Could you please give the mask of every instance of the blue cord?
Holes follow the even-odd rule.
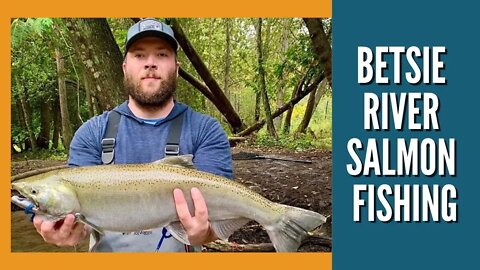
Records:
[[[156,251],[158,252],[163,242],[163,240],[169,238],[173,236],[171,234],[167,235],[168,232],[166,228],[164,227],[162,230],[162,237],[161,237],[157,246]]]
[[[24,209],[24,213],[28,215],[28,214],[32,214],[31,219],[30,217],[30,222],[34,222],[33,221],[35,214],[36,213],[32,210],[34,206],[34,204],[30,204],[29,206]]]

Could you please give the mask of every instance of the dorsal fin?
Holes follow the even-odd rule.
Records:
[[[193,155],[189,154],[185,155],[173,156],[171,156],[155,161],[154,164],[159,164],[175,166],[184,168],[195,169],[192,159],[193,159]]]

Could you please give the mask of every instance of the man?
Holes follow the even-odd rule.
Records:
[[[170,27],[154,19],[144,19],[132,26],[127,33],[123,66],[125,88],[129,95],[129,100],[113,109],[121,115],[115,142],[114,162],[118,164],[123,163],[144,163],[156,161],[164,157],[165,153],[166,139],[173,121],[178,117],[184,117],[179,144],[179,154],[193,154],[193,163],[197,169],[232,178],[232,163],[228,140],[219,123],[212,118],[195,112],[185,105],[174,101],[173,96],[176,89],[179,64],[177,60],[177,42]],[[128,233],[107,232],[96,247],[95,251],[188,251],[192,249],[176,240],[163,228],[147,231]],[[69,166],[102,165],[102,144],[110,112],[106,112],[101,115],[94,117],[81,126],[74,136],[70,149]],[[191,194],[195,207],[195,213],[191,216],[183,192],[179,189],[174,190],[173,194],[179,218],[187,234],[190,243],[197,246],[217,239],[208,221],[208,210],[200,190],[193,188]],[[91,233],[91,228],[75,222],[74,215],[68,215],[61,224],[55,224],[44,220],[40,217],[34,217],[34,226],[46,242],[62,246],[71,246],[86,238]],[[162,206],[152,204],[161,212]],[[95,243],[91,237],[90,248]]]

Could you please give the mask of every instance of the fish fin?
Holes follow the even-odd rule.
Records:
[[[94,244],[90,249],[90,252],[96,252],[96,250],[100,242],[101,241],[104,234],[103,232],[100,232],[92,228],[92,233],[94,240],[95,243]]]
[[[244,218],[235,218],[237,219],[216,220],[210,221],[211,227],[215,233],[219,238],[223,240],[227,240],[230,235],[235,231],[239,229],[244,226],[244,225],[250,221],[250,219]]]
[[[94,244],[90,249],[91,252],[95,252],[100,242],[105,234],[103,230],[101,228],[87,220],[83,214],[79,213],[75,213],[75,217],[77,221],[82,223],[91,227],[92,230],[91,234],[92,233],[94,240]]]
[[[165,157],[165,158],[152,162],[155,164],[169,165],[174,166],[186,168],[195,169],[192,159],[193,159],[193,155],[189,154],[185,155],[173,156]]]
[[[285,215],[275,224],[264,226],[277,252],[296,252],[302,242],[306,237],[309,232],[326,222],[326,217],[315,212],[291,206],[282,205],[285,209]]]
[[[97,232],[102,236],[104,235],[104,233],[102,229],[96,225],[92,223],[85,218],[85,216],[80,213],[75,213],[76,220],[86,225],[90,226],[93,230]]]
[[[182,224],[178,221],[174,222],[173,222],[166,226],[167,230],[169,231],[171,235],[179,241],[185,244],[190,245],[190,242],[188,241],[188,237],[186,232]]]

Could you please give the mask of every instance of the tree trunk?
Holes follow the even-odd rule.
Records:
[[[49,148],[50,136],[50,128],[51,124],[50,113],[50,105],[46,97],[41,97],[40,102],[40,130],[39,134],[37,138],[37,146],[42,149],[47,149]]]
[[[331,47],[327,37],[325,33],[322,21],[320,18],[303,18],[309,32],[315,54],[319,61],[326,78],[330,86],[332,85],[332,60]]]
[[[274,124],[273,123],[272,116],[270,108],[269,100],[266,87],[265,76],[265,71],[263,66],[262,43],[262,20],[263,19],[259,18],[257,27],[257,52],[258,56],[259,84],[259,90],[261,94],[262,98],[265,115],[267,126],[267,128],[269,135],[276,139],[278,139]]]
[[[230,59],[231,49],[231,26],[232,20],[231,18],[227,18],[225,22],[226,30],[226,41],[225,58],[224,79],[224,87],[223,87],[226,98],[230,98],[229,83],[230,69],[231,63]]]
[[[28,101],[23,97],[20,98],[22,109],[23,109],[25,121],[29,137],[30,144],[33,151],[37,150],[36,140],[32,125],[31,114],[30,103],[29,105]]]
[[[89,118],[94,117],[92,116],[96,115],[93,104],[91,92],[91,86],[86,76],[82,76],[83,78],[84,85],[86,98],[89,115]]]
[[[285,119],[282,133],[285,135],[289,134],[290,133],[291,121],[291,117],[293,113],[293,110],[294,106],[290,106],[285,117]],[[301,90],[303,87],[305,83],[306,77],[307,79],[308,72],[305,73],[305,74],[297,84],[292,93],[292,98],[296,98],[301,92]]]
[[[17,97],[15,100],[16,107],[18,112],[17,114],[19,123],[21,128],[28,131],[27,126],[27,124],[25,118],[25,114],[20,97]],[[27,138],[23,141],[18,141],[18,143],[21,149],[21,151],[27,150],[27,149],[31,148],[31,144],[29,138]]]
[[[17,76],[17,85],[21,86],[23,88],[23,92],[20,96],[19,98],[21,110],[22,113],[23,111],[23,117],[26,129],[28,133],[29,139],[29,145],[34,152],[37,148],[36,144],[36,140],[32,125],[32,110],[29,102],[29,98],[28,91],[25,87],[25,86],[20,84]],[[27,143],[26,146],[28,146]],[[25,148],[28,149],[28,147]]]
[[[69,35],[72,41],[72,44],[79,58],[83,64],[83,72],[84,80],[88,80],[93,87],[90,87],[91,93],[97,100],[101,111],[112,109],[127,98],[127,93],[125,93],[123,85],[123,72],[121,67],[123,62],[123,58],[112,34],[106,19],[89,18],[87,19],[69,18],[71,19],[63,19],[69,31]]]
[[[287,53],[289,46],[289,42],[288,35],[290,28],[290,19],[284,19],[282,25],[283,29],[281,39],[282,45],[281,49],[282,61],[282,66],[283,66],[281,74],[279,76],[279,88],[276,95],[276,108],[283,106],[284,102],[284,98],[286,90],[286,79],[287,77],[284,70],[285,65],[287,61]],[[274,119],[274,123],[276,130],[280,130],[283,118],[283,114],[278,117]]]
[[[300,133],[305,134],[307,130],[309,124],[315,110],[321,98],[325,93],[327,89],[327,86],[325,82],[327,80],[323,80],[315,90],[311,92],[309,98],[305,112],[301,123],[295,132],[296,133]],[[319,91],[316,90],[319,89]]]
[[[211,26],[208,33],[208,44],[206,50],[207,54],[206,65],[208,68],[212,66],[211,65],[212,55],[214,55],[214,53],[212,53],[213,48],[212,44],[212,40],[214,40],[213,36],[217,31],[217,29],[216,18],[213,18],[211,22]],[[204,96],[202,100],[202,106],[204,107],[204,111],[210,113],[208,114],[213,115],[215,112],[215,103],[210,98],[211,103],[206,103],[205,97],[206,99],[206,97],[205,93],[201,92],[205,95]],[[207,86],[206,89],[211,93]]]
[[[321,99],[325,94],[330,87],[328,86],[328,82],[325,80],[324,80],[319,84],[318,89],[319,87],[320,91],[319,93],[318,91],[315,97],[315,104],[313,110],[314,111],[315,111]]]
[[[61,121],[60,104],[59,97],[57,96],[53,103],[53,113],[54,117],[53,122],[53,126],[52,145],[52,149],[58,149],[58,144],[60,135],[61,127]]]
[[[309,95],[309,97],[306,108],[304,114],[304,116],[300,124],[295,132],[296,134],[300,133],[305,134],[308,126],[310,122],[313,112],[315,101],[315,95],[317,91],[316,87]]]
[[[62,142],[66,152],[68,153],[72,136],[68,107],[68,102],[67,95],[65,78],[66,72],[65,68],[64,63],[63,55],[59,48],[55,48],[55,52],[57,65],[58,81],[59,99],[60,105],[60,109],[62,128]]]
[[[254,118],[255,122],[258,122],[260,119],[260,115],[261,105],[260,107],[261,101],[261,96],[260,91],[258,88],[255,94],[255,107]]]
[[[76,114],[78,122],[78,123],[83,124],[84,122],[81,116],[80,96],[80,80],[77,74],[77,84],[76,93],[77,103],[76,110],[77,110]]]
[[[201,59],[184,33],[180,25],[176,19],[172,19],[172,28],[176,38],[186,55],[191,62],[197,72],[208,87],[217,102],[213,103],[226,119],[231,126],[233,132],[237,132],[243,128],[243,125],[240,117],[233,107],[230,102]]]

